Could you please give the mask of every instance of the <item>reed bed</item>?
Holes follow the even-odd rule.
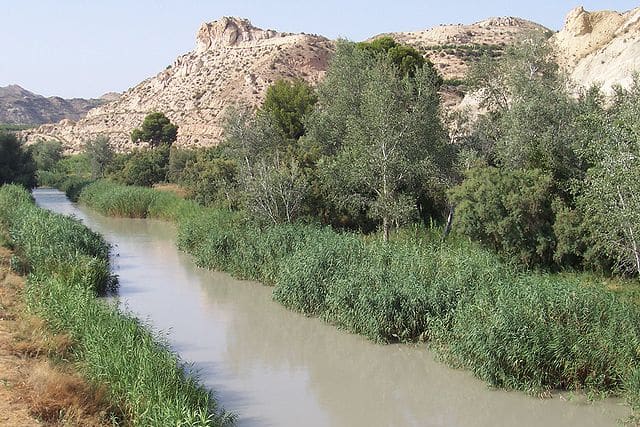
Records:
[[[15,186],[3,186],[0,190],[0,226],[8,234],[19,259],[16,264],[29,274],[26,295],[29,308],[42,317],[55,332],[65,331],[70,334],[74,343],[73,354],[80,368],[90,381],[107,386],[110,399],[126,417],[120,420],[114,413],[113,423],[140,426],[160,425],[201,426],[218,426],[231,424],[234,418],[219,408],[211,393],[203,387],[169,348],[163,339],[133,317],[101,299],[96,298],[111,282],[108,260],[108,247],[102,238],[74,219],[45,211],[35,206],[26,190]]]
[[[586,283],[579,278],[519,271],[478,246],[462,240],[446,243],[409,237],[385,244],[378,240],[310,225],[260,226],[239,213],[203,208],[174,197],[154,198],[150,190],[136,187],[124,189],[112,183],[96,183],[82,193],[81,200],[105,213],[111,212],[112,207],[126,205],[126,200],[109,199],[126,194],[128,200],[153,199],[142,216],[170,219],[178,223],[178,247],[192,255],[199,266],[231,272],[238,277],[258,280],[274,287],[273,298],[292,310],[321,317],[326,321],[379,342],[401,342],[426,341],[450,364],[469,369],[480,378],[495,386],[538,393],[554,389],[586,390],[596,395],[623,394],[636,411],[640,406],[640,310],[638,305],[609,291],[602,286]]]

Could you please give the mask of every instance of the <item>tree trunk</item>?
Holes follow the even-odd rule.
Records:
[[[390,231],[390,222],[388,217],[384,215],[383,220],[383,241],[388,243]]]
[[[444,242],[448,236],[451,230],[453,220],[454,216],[454,211],[455,209],[452,203],[449,206],[449,213],[447,219],[446,225],[442,236],[442,242]]]
[[[627,226],[628,233],[631,241],[632,249],[633,254],[636,266],[636,270],[640,275],[640,254],[633,227],[630,223]],[[625,201],[619,186],[618,189],[618,195],[621,206],[623,210],[623,214],[625,214],[627,209]]]

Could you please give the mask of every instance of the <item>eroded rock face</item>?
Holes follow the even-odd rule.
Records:
[[[236,46],[240,44],[257,43],[264,40],[276,37],[285,37],[287,34],[277,32],[273,30],[264,30],[254,27],[248,20],[226,17],[211,23],[204,23],[200,28],[197,34],[196,41],[196,52],[202,52],[220,47]]]
[[[606,93],[611,93],[614,86],[618,84],[628,87],[632,80],[633,73],[640,70],[640,7],[624,13],[612,11],[590,12],[579,6],[568,13],[563,29],[552,37],[552,43],[556,46],[560,63],[574,82],[580,86],[588,87],[595,83],[601,84]]]

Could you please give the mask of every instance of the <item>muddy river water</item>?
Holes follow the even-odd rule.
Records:
[[[108,218],[68,201],[60,191],[39,188],[34,195],[39,206],[61,213],[76,216],[92,229],[102,234],[113,247],[112,266],[120,280],[119,297],[122,305],[157,331],[163,331],[174,350],[197,370],[206,386],[216,391],[216,396],[226,409],[238,414],[237,426],[333,426],[337,427],[378,426],[613,426],[630,412],[620,400],[610,399],[593,403],[570,394],[556,395],[550,399],[538,399],[521,393],[490,389],[466,371],[454,370],[441,363],[422,345],[378,345],[358,336],[341,331],[314,318],[308,318],[285,309],[271,300],[271,289],[254,282],[239,281],[226,274],[198,269],[188,256],[175,247],[175,226],[161,221]]]

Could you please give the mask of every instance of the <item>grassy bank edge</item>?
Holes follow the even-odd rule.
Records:
[[[108,256],[108,246],[101,237],[76,220],[38,208],[27,191],[18,186],[3,186],[0,190],[0,227],[10,235],[10,244],[17,255],[11,260],[13,268],[28,274],[25,296],[29,308],[44,319],[53,332],[67,332],[73,340],[73,357],[82,372],[92,383],[106,386],[109,400],[124,414],[124,419],[113,420],[124,425],[144,426],[151,425],[216,426],[231,424],[235,417],[220,409],[213,396],[186,368],[161,337],[153,333],[143,324],[111,303],[96,298],[110,283]]]
[[[0,393],[0,410],[2,421],[8,425],[30,426],[44,424],[54,426],[112,426],[110,420],[119,416],[116,409],[105,398],[103,388],[89,383],[69,359],[69,352],[73,344],[69,336],[63,333],[54,334],[46,326],[46,321],[28,311],[24,297],[26,278],[15,273],[9,264],[14,254],[7,247],[9,239],[0,230],[0,371],[2,375]]]

